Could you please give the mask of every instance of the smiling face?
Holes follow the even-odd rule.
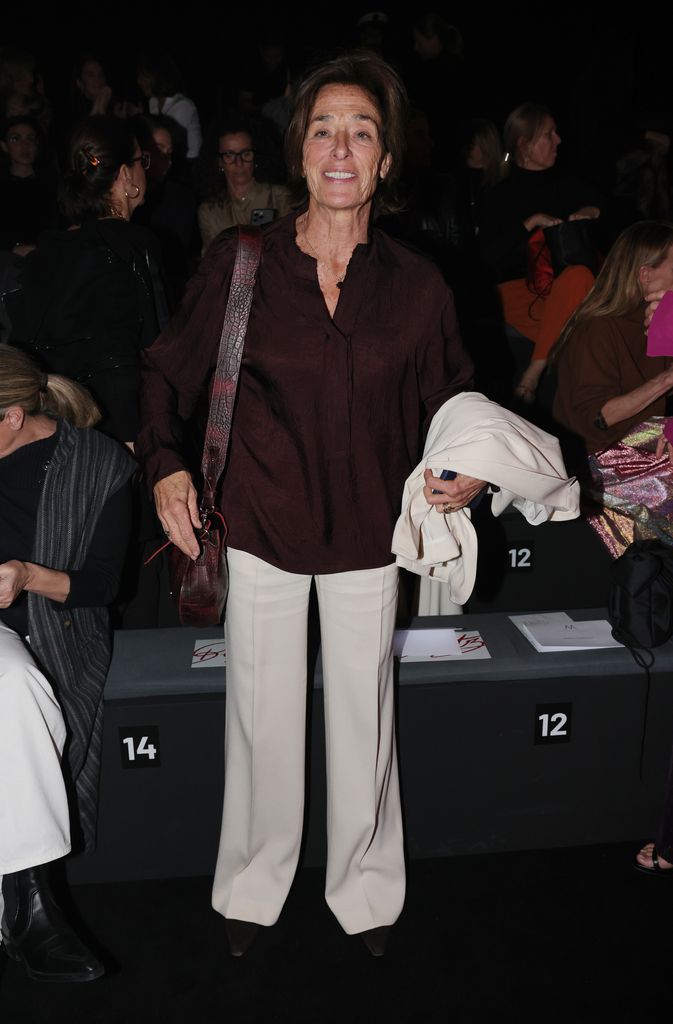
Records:
[[[355,209],[370,203],[380,180],[386,176],[391,162],[390,155],[384,153],[381,135],[381,119],[378,107],[370,95],[358,86],[331,84],[323,87],[318,94],[310,116],[303,147],[303,169],[311,201],[331,209]]]
[[[550,168],[554,165],[557,155],[557,148],[561,141],[554,120],[550,117],[546,117],[540,126],[534,138],[528,143],[522,138],[519,144],[520,148],[521,166],[528,170],[545,170]]]

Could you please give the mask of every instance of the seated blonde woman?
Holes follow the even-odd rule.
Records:
[[[597,506],[587,518],[615,558],[635,539],[658,538],[673,544],[673,469],[666,454],[667,444],[662,434],[669,396],[673,390],[673,361],[668,357],[646,355],[647,339],[645,328],[646,298],[673,288],[673,225],[647,220],[633,225],[623,232],[611,250],[594,285],[569,322],[551,355],[558,381],[553,410],[555,419],[584,440],[588,457],[588,477],[582,490]]]
[[[63,377],[44,373],[22,352],[0,344],[0,944],[35,982],[89,982],[104,974],[104,966],[78,936],[56,900],[50,882],[51,865],[68,854],[72,846],[95,847],[98,779],[102,741],[103,688],[111,653],[107,607],[117,592],[131,518],[130,479],[136,468],[124,446],[89,427],[101,418],[87,390]]]

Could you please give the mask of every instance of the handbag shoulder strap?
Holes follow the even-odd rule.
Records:
[[[245,337],[252,301],[253,289],[262,251],[262,235],[258,228],[240,225],[237,251],[223,325],[214,377],[203,451],[202,464],[203,487],[202,508],[210,509],[214,508],[216,488],[225,466],[235,400]]]

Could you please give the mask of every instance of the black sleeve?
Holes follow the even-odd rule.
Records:
[[[81,569],[68,572],[71,581],[69,595],[64,603],[65,607],[101,607],[110,604],[117,593],[131,525],[132,485],[129,480],[108,499],[100,515],[85,562]]]

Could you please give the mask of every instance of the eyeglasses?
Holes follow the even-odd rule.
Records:
[[[227,164],[233,164],[238,160],[244,163],[251,163],[254,159],[254,152],[251,148],[239,151],[234,151],[230,150],[224,151],[218,153],[219,157]]]
[[[148,152],[144,152],[140,154],[142,155],[132,158],[129,162],[131,164],[136,162],[140,162],[143,169],[148,170],[150,166],[151,162],[151,157]]]

